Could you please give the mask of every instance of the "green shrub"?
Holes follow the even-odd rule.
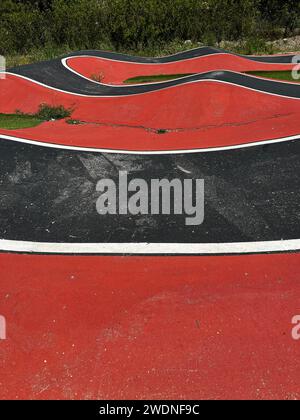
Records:
[[[256,37],[251,37],[246,40],[246,41],[241,43],[240,46],[240,52],[247,55],[260,54],[265,54],[267,55],[274,54],[274,50],[273,46],[267,43],[267,42],[260,38]]]
[[[73,119],[69,119],[65,121],[67,122],[66,123],[70,125],[79,125],[83,124],[82,121]]]
[[[63,106],[52,106],[45,104],[41,104],[39,107],[38,112],[34,115],[39,119],[47,121],[52,120],[57,120],[66,118],[71,116],[72,112],[72,109],[67,109]]]

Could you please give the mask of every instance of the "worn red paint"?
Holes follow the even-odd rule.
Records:
[[[62,121],[46,123],[34,128],[15,130],[0,130],[1,134],[20,137],[41,142],[71,146],[145,151],[178,150],[230,146],[291,136],[299,134],[300,99],[286,98],[253,91],[236,86],[213,82],[202,82],[184,85],[136,96],[113,98],[82,97],[52,90],[15,76],[8,75],[6,80],[1,82],[0,99],[0,112],[13,112],[20,107],[25,112],[35,112],[41,102],[75,108],[71,118],[85,121],[88,124],[71,126]],[[152,132],[161,128],[170,130],[170,132],[162,135]],[[12,96],[11,92],[18,92]]]

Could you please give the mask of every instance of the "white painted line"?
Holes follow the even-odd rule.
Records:
[[[300,135],[262,141],[250,142],[238,145],[217,147],[194,149],[173,150],[151,151],[147,151],[116,149],[94,148],[75,146],[70,146],[52,143],[48,143],[44,141],[39,141],[22,138],[1,134],[1,128],[0,131],[0,139],[7,140],[32,145],[49,148],[75,151],[99,153],[116,154],[143,155],[173,155],[186,154],[207,153],[225,151],[241,149],[280,143],[297,140],[300,140]]]
[[[0,240],[0,251],[11,252],[31,253],[54,254],[121,254],[144,255],[181,255],[179,254],[192,255],[245,254],[258,253],[285,252],[296,251],[300,251],[300,240],[290,240],[259,242],[229,243],[215,243],[209,244],[195,243],[184,243],[180,244],[176,243],[89,243],[45,243],[20,241]]]

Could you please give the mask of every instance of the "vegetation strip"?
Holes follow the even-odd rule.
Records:
[[[5,114],[1,113],[0,116],[0,128],[11,130],[23,128],[29,128],[37,126],[43,122],[43,120],[31,115],[9,114]]]
[[[194,73],[188,73],[186,74],[155,75],[143,76],[139,76],[125,80],[123,84],[143,84],[159,82],[174,80],[194,75]],[[276,80],[282,80],[284,81],[300,83],[300,79],[298,80],[293,78],[293,75],[291,71],[250,71],[245,73],[247,74],[257,76],[257,77],[268,78]]]
[[[193,73],[190,73],[186,74],[165,74],[159,75],[143,76],[139,76],[125,80],[123,84],[129,84],[150,83],[161,82],[165,81],[174,80],[194,75]]]
[[[249,71],[251,72],[247,72],[247,74],[265,78],[268,78],[276,80],[280,80],[297,83],[300,83],[300,79],[297,79],[293,78],[293,75],[291,71]]]
[[[72,111],[71,109],[67,109],[60,105],[58,106],[52,106],[45,104],[41,104],[36,114],[26,114],[21,111],[17,110],[15,114],[0,114],[0,128],[11,130],[25,128],[30,128],[35,127],[45,121],[65,119],[71,115]]]

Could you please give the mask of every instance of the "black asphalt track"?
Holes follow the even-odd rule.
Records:
[[[88,243],[134,243],[138,242],[167,243],[219,243],[273,241],[300,239],[300,141],[294,141],[221,152],[168,155],[145,155],[107,154],[60,150],[12,142],[0,138],[0,239],[39,242]],[[185,216],[163,216],[145,215],[141,216],[97,215],[96,202],[100,194],[96,189],[97,182],[104,178],[113,179],[118,185],[118,175],[121,170],[127,171],[129,178],[141,178],[147,181],[154,179],[205,179],[205,219],[203,225],[190,227],[185,225]]]
[[[130,63],[153,64],[159,63],[160,64],[169,63],[206,56],[220,54],[229,54],[248,59],[252,61],[270,63],[285,64],[292,63],[294,55],[263,56],[250,56],[235,54],[225,50],[209,47],[202,47],[182,52],[169,56],[154,58],[133,56],[111,52],[95,50],[87,50],[75,52],[64,57],[81,56],[88,55],[112,60],[128,62]]]
[[[243,74],[227,71],[215,71],[203,74],[192,75],[184,78],[170,81],[136,86],[111,86],[105,85],[91,81],[72,72],[65,67],[62,63],[62,59],[55,59],[53,60],[41,62],[10,69],[9,72],[18,75],[23,76],[52,88],[59,89],[71,93],[92,96],[121,96],[145,93],[159,90],[170,87],[203,80],[210,80],[232,84],[243,87],[250,88],[262,92],[294,98],[300,98],[300,85],[269,80],[254,77]],[[177,61],[200,56],[220,53],[223,51],[210,48],[203,48],[178,54],[174,56],[157,59],[138,58],[114,53],[95,51],[80,51],[68,56],[69,57],[81,55],[87,55],[96,56],[129,62],[162,63]],[[285,63],[291,63],[293,56],[277,56],[275,57],[246,57],[252,60],[264,62]]]

